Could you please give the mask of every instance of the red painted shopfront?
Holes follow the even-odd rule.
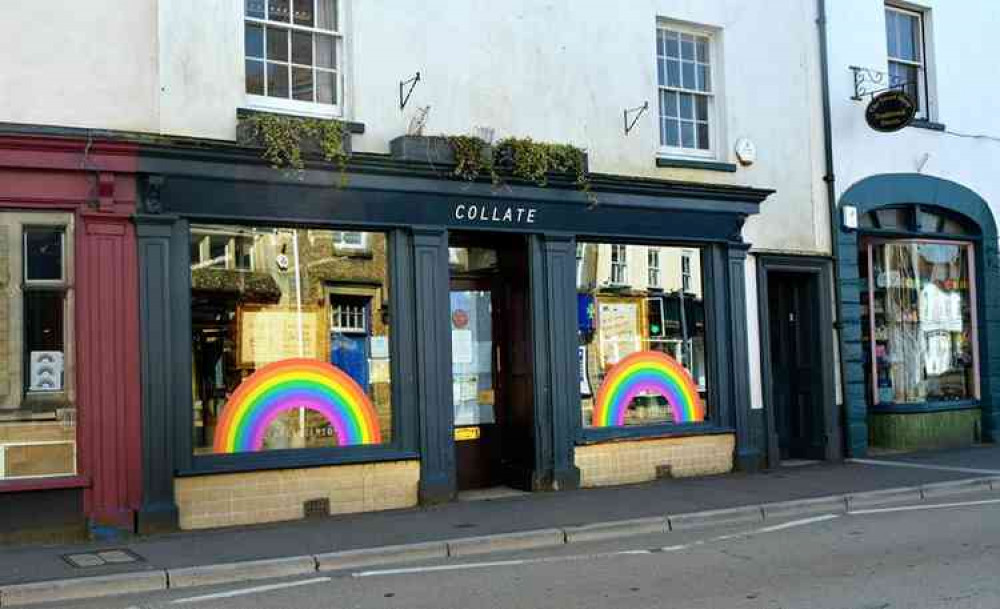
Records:
[[[63,538],[112,529],[132,531],[141,496],[141,438],[136,243],[132,218],[136,202],[136,150],[131,144],[90,139],[0,133],[0,436],[0,542]]]

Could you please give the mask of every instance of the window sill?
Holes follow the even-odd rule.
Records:
[[[942,132],[946,130],[946,125],[925,119],[915,119],[908,126],[910,127],[935,131]]]
[[[663,168],[680,168],[735,173],[738,168],[736,164],[724,162],[704,160],[656,157],[656,166]]]
[[[58,476],[60,477],[40,478],[30,478],[14,480],[0,480],[0,494],[4,493],[37,491],[82,488],[88,488],[92,485],[89,476]]]
[[[663,424],[644,426],[601,428],[583,428],[579,431],[576,442],[577,445],[588,445],[611,441],[655,439],[707,435],[715,435],[735,433],[734,429],[726,427],[721,427],[708,423],[681,426],[670,424]]]
[[[238,473],[282,469],[300,469],[329,466],[390,461],[413,460],[421,458],[417,452],[398,448],[391,445],[371,446],[276,450],[251,453],[204,455],[194,455],[190,469],[178,471],[177,475],[182,477],[215,474]]]
[[[971,410],[980,408],[980,402],[977,400],[957,400],[955,401],[935,401],[919,403],[882,403],[875,405],[869,407],[869,412],[876,414],[909,414],[941,412],[963,410]]]
[[[269,108],[255,107],[242,107],[237,109],[237,119],[243,119],[254,115],[267,114],[282,114],[292,116],[297,116],[307,118],[324,118],[328,120],[337,120],[341,122],[348,133],[357,135],[364,134],[366,129],[365,124],[359,122],[345,121],[335,116],[329,116],[325,117],[273,109]]]

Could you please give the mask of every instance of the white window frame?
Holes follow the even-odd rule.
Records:
[[[610,271],[609,280],[612,285],[628,285],[628,263],[627,246],[623,244],[610,244],[610,254],[609,258],[610,266]]]
[[[576,243],[576,284],[578,288],[583,286],[585,257],[586,251],[586,245],[582,243]]]
[[[647,250],[647,283],[649,287],[657,288],[661,288],[661,262],[659,249],[654,247],[649,247]]]
[[[250,255],[250,268],[241,268],[237,266],[238,251],[236,245],[238,239],[254,239],[255,234],[246,234],[238,232],[203,229],[197,226],[192,228],[190,239],[197,239],[199,259],[190,261],[192,268],[222,268],[227,270],[244,271],[252,271],[256,266],[256,251],[251,242]],[[211,237],[222,237],[227,239],[224,266],[220,267],[213,266],[214,259],[210,257],[211,247],[210,241]]]
[[[331,302],[330,311],[330,323],[331,331],[346,334],[368,334],[367,307],[364,303],[355,304],[342,300],[335,302]]]
[[[656,135],[657,139],[658,156],[665,158],[685,158],[701,160],[717,160],[721,158],[721,152],[723,113],[721,108],[722,94],[722,72],[720,63],[719,34],[713,28],[693,26],[659,18],[656,25],[654,62],[655,94],[655,106],[657,121]],[[659,82],[658,64],[660,57],[658,43],[660,32],[665,30],[695,36],[707,38],[708,64],[711,74],[711,85],[709,93],[681,87],[670,87]],[[660,111],[660,91],[671,91],[679,93],[699,95],[706,97],[708,101],[707,108],[709,136],[709,148],[706,150],[665,145],[662,139],[661,127],[664,117]]]
[[[685,293],[691,291],[693,287],[692,282],[691,264],[692,256],[691,252],[682,252],[681,257],[681,291]]]
[[[369,233],[365,231],[349,230],[338,230],[333,230],[333,245],[336,250],[368,251],[369,247]],[[361,243],[349,243],[337,238],[337,235],[342,236],[349,233],[361,235]]]
[[[889,49],[888,40],[886,40],[887,66],[887,76],[890,65],[894,63],[917,68],[918,80],[916,85],[917,99],[919,110],[916,115],[916,119],[930,120],[931,92],[930,94],[929,53],[927,41],[927,16],[925,11],[905,7],[891,3],[885,3],[884,8],[886,13],[892,12],[907,16],[916,18],[917,22],[918,36],[916,43],[916,48],[918,55],[918,62],[889,56]]]
[[[246,16],[245,0],[238,0],[237,5],[240,27],[240,43],[239,72],[244,98],[244,106],[250,109],[276,113],[324,119],[344,117],[347,80],[345,76],[346,56],[345,26],[346,10],[344,6],[348,0],[337,0],[336,5],[337,30],[328,30],[294,24],[292,17],[288,23]],[[246,50],[245,27],[246,23],[254,23],[265,27],[264,43],[266,55],[266,29],[268,25],[287,29],[333,35],[336,40],[336,49],[338,64],[334,70],[337,74],[338,102],[334,104],[287,99],[246,93]],[[289,36],[289,49],[288,64],[293,65],[291,61],[291,36]],[[289,74],[289,87],[292,87],[291,74]],[[267,63],[265,59],[265,82]]]

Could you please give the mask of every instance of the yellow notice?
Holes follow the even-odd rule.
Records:
[[[454,437],[455,441],[469,441],[479,439],[481,436],[481,431],[480,427],[477,426],[473,427],[456,427],[454,431]]]

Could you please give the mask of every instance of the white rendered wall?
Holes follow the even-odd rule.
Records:
[[[996,217],[1000,203],[1000,130],[996,101],[1000,94],[1000,82],[996,78],[995,58],[1000,51],[1000,8],[995,0],[926,0],[908,5],[929,10],[928,35],[932,89],[931,120],[944,124],[947,131],[941,132],[910,127],[893,134],[880,134],[870,129],[864,121],[865,103],[849,100],[853,93],[852,65],[885,71],[887,61],[883,2],[879,0],[828,0],[830,27],[830,67],[832,115],[838,196],[855,183],[868,176],[889,173],[921,173],[954,181],[975,191],[990,204]]]

